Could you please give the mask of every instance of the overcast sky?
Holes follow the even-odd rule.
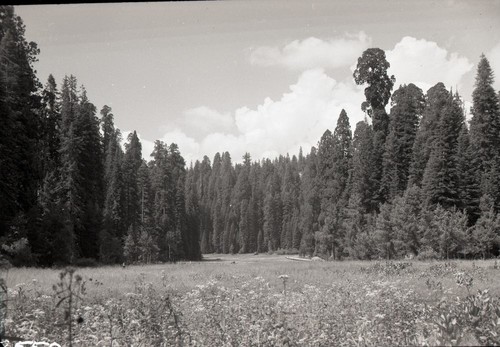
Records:
[[[484,52],[499,77],[495,82],[498,91],[500,84],[500,1],[372,1],[253,1],[173,2],[16,6],[16,12],[26,23],[26,39],[37,42],[41,51],[36,67],[40,81],[44,84],[51,72],[59,85],[66,74],[72,74],[86,87],[89,98],[99,110],[105,105],[112,107],[116,125],[124,134],[137,129],[143,144],[143,156],[148,159],[155,139],[161,139],[169,144],[175,141],[188,163],[207,155],[211,160],[216,152],[229,151],[234,161],[239,162],[246,151],[251,153],[253,160],[280,154],[297,154],[300,146],[307,153],[327,128],[333,130],[342,107],[347,111],[353,132],[356,123],[364,118],[359,105],[364,100],[363,89],[353,83],[352,72],[359,56],[370,46],[385,49],[397,85],[413,82],[425,91],[440,80],[470,101],[479,56]]]

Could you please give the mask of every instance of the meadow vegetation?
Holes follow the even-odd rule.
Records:
[[[2,273],[8,288],[5,328],[7,336],[16,336],[28,340],[44,341],[76,346],[279,346],[376,345],[500,345],[500,268],[496,260],[480,261],[389,261],[297,262],[275,255],[220,255],[210,261],[123,267],[80,268],[75,271],[47,269],[18,268]]]

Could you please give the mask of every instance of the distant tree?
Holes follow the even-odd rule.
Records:
[[[199,172],[197,184],[198,192],[200,203],[200,245],[202,253],[209,253],[213,252],[212,240],[213,230],[213,223],[211,213],[211,199],[210,182],[212,171],[210,160],[206,155],[199,165]]]
[[[249,202],[252,192],[249,178],[251,167],[251,157],[249,153],[245,153],[243,157],[243,165],[240,166],[236,181],[231,196],[231,208],[234,212],[237,223],[238,234],[237,247],[239,252],[244,253],[249,252],[249,248],[250,236],[252,232],[251,227],[249,210]]]
[[[440,204],[443,208],[455,207],[460,205],[458,162],[458,139],[463,125],[464,127],[464,116],[460,101],[456,94],[453,98],[450,93],[443,108],[437,127],[435,137],[436,135],[424,173],[422,183],[423,194],[425,201],[429,204]]]
[[[280,179],[277,173],[275,172],[269,176],[266,187],[266,191],[264,201],[264,224],[263,226],[264,240],[267,244],[267,251],[275,251],[281,247],[280,240],[281,242],[281,231],[282,211],[281,194]]]
[[[310,154],[305,159],[304,169],[301,175],[300,206],[299,226],[301,233],[300,253],[303,255],[313,255],[315,247],[314,242],[314,235],[318,230],[318,219],[320,211],[320,204],[319,189],[317,181],[317,161],[316,148],[312,146]]]
[[[395,250],[400,257],[408,255],[418,255],[421,247],[420,221],[422,210],[421,196],[422,194],[420,189],[414,185],[406,190],[403,196],[398,196],[393,199],[393,206],[390,217],[394,233],[395,243],[394,241]]]
[[[493,160],[496,160],[500,146],[500,115],[499,100],[493,87],[494,79],[494,75],[488,60],[483,54],[480,59],[478,66],[474,90],[472,95],[473,101],[471,125],[470,133],[471,139],[471,143],[476,151],[479,158],[478,163],[478,170],[485,172],[490,167]]]
[[[371,48],[364,51],[362,55],[358,60],[356,68],[353,74],[355,82],[359,85],[368,84],[364,92],[366,99],[362,106],[362,110],[366,112],[374,121],[374,130],[379,131],[378,126],[375,130],[375,123],[383,119],[376,119],[376,111],[382,110],[387,104],[390,98],[392,89],[395,82],[394,76],[388,76],[387,72],[390,66],[386,59],[385,52],[379,48]]]
[[[458,161],[457,163],[459,179],[459,192],[460,208],[465,210],[465,211],[468,216],[468,222],[469,226],[474,224],[479,217],[480,213],[479,207],[479,203],[481,191],[480,183],[481,179],[480,175],[475,166],[476,156],[474,149],[470,144],[469,132],[466,126],[463,125],[458,139]]]
[[[124,223],[127,228],[133,224],[135,229],[140,225],[141,215],[141,190],[138,184],[138,173],[142,163],[142,145],[135,131],[128,135],[127,142],[125,145],[125,152],[122,166],[123,174],[124,206],[125,210]]]
[[[374,171],[372,169],[374,164],[373,159],[373,131],[371,125],[366,122],[366,120],[357,123],[354,135],[353,142],[352,167],[349,179],[349,187],[348,189],[351,195],[356,195],[359,197],[361,206],[363,210],[362,213],[372,212],[376,210],[377,202],[376,202],[374,190],[376,186],[372,184]]]
[[[361,235],[365,228],[365,219],[362,211],[361,200],[358,194],[351,194],[348,204],[344,210],[345,215],[343,221],[343,226],[345,233],[343,243],[345,252],[348,257],[362,259],[367,257],[365,250],[361,249],[357,239],[364,237]]]
[[[464,253],[464,247],[467,237],[467,215],[457,209],[445,210],[439,205],[435,211],[436,224],[439,234],[439,245],[441,257],[444,259],[457,258],[459,255]]]
[[[195,171],[192,168],[187,171],[185,182],[184,194],[185,198],[185,212],[186,224],[184,242],[185,247],[184,250],[187,258],[192,259],[200,259],[201,252],[200,247],[200,221],[201,217],[200,212],[200,201],[196,185]]]
[[[473,106],[471,110],[473,116],[470,123],[470,143],[475,153],[474,164],[476,175],[480,177],[481,181],[481,195],[489,194],[494,199],[494,208],[496,212],[500,212],[500,182],[498,179],[498,169],[500,166],[500,109],[499,100],[493,86],[494,80],[494,75],[488,60],[483,54],[480,58],[478,66],[475,84],[472,96],[473,100]]]
[[[425,107],[422,116],[413,147],[412,160],[409,172],[410,173],[408,185],[411,186],[415,184],[421,186],[424,173],[432,148],[434,148],[434,143],[437,137],[438,126],[441,117],[444,112],[445,107],[449,106],[450,98],[450,94],[443,83],[438,83],[427,91]]]
[[[20,17],[15,14],[13,6],[1,5],[0,11],[0,112],[2,119],[0,130],[0,238],[7,235],[10,240],[0,240],[0,243],[15,241],[21,235],[13,236],[11,227],[15,219],[19,220],[23,215],[29,218],[28,224],[33,223],[30,216],[37,218],[32,212],[36,205],[39,188],[44,175],[42,171],[43,167],[43,159],[40,155],[43,132],[41,126],[45,122],[40,116],[41,105],[38,90],[40,86],[33,67],[39,53],[36,43],[25,41],[25,27]]]
[[[281,241],[281,247],[285,249],[291,249],[295,248],[298,249],[301,237],[294,235],[298,229],[299,200],[300,188],[300,178],[297,169],[297,165],[292,162],[287,162],[283,179],[281,195],[282,207],[282,224],[281,228],[282,232]]]
[[[391,92],[395,82],[395,78],[387,74],[390,64],[386,59],[385,52],[378,48],[371,48],[364,51],[362,55],[358,60],[357,66],[353,75],[355,82],[359,85],[368,84],[364,91],[366,99],[361,108],[365,112],[372,118],[373,133],[372,172],[371,184],[373,185],[373,195],[372,199],[377,205],[384,202],[384,198],[381,183],[383,171],[383,154],[385,150],[385,143],[389,130],[389,118],[385,109],[391,95]]]
[[[388,203],[384,203],[380,208],[380,212],[377,217],[376,222],[376,229],[372,239],[374,239],[379,257],[387,259],[393,259],[396,255],[394,241],[395,243],[395,238],[392,220],[391,221],[392,205]]]
[[[494,211],[494,201],[490,196],[486,195],[481,198],[480,209],[481,207],[481,215],[473,228],[472,235],[472,239],[475,247],[474,248],[475,252],[484,259],[494,254],[498,256],[498,252],[500,244],[500,220],[498,216]]]
[[[419,118],[424,107],[425,100],[421,89],[412,84],[400,86],[394,93],[392,97],[391,106],[389,133],[385,146],[385,152],[383,158],[383,165],[382,188],[385,199],[392,200],[395,196],[400,195],[404,192],[407,186],[410,165],[412,157],[413,146],[418,128]]]
[[[124,154],[121,148],[121,134],[119,130],[114,128],[113,116],[109,107],[105,106],[101,111],[101,123],[103,135],[104,181],[104,187],[103,223],[99,238],[100,238],[100,258],[103,263],[116,263],[122,261],[123,249],[122,242],[126,229],[124,222],[124,184],[123,180],[122,163]]]

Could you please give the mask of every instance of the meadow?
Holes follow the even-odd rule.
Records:
[[[209,255],[204,261],[142,266],[86,268],[71,270],[21,268],[11,269],[2,273],[7,285],[7,314],[4,323],[7,336],[77,346],[265,346],[464,345],[500,345],[500,266],[496,260],[480,261],[371,261],[311,262],[293,261],[277,255]],[[13,342],[4,342],[4,346],[14,346]]]

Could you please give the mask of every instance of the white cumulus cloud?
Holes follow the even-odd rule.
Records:
[[[355,35],[348,35],[328,40],[324,40],[314,37],[310,37],[303,40],[296,40],[286,44],[283,48],[268,46],[264,46],[253,49],[250,54],[250,62],[255,65],[268,66],[282,66],[296,70],[303,70],[315,68],[337,68],[351,65],[371,43],[371,40],[363,31]]]
[[[306,154],[312,146],[315,146],[326,129],[334,130],[339,113],[344,108],[350,118],[352,130],[354,130],[355,124],[365,116],[360,109],[360,104],[364,99],[362,87],[355,86],[352,82],[339,82],[329,76],[321,69],[306,70],[300,75],[297,82],[291,86],[289,91],[283,94],[279,100],[265,99],[262,104],[254,109],[243,107],[238,109],[230,116],[234,122],[235,132],[219,130],[209,134],[198,140],[191,136],[189,129],[171,131],[163,136],[162,140],[168,143],[176,142],[187,163],[200,159],[205,155],[212,159],[216,152],[229,151],[234,162],[240,162],[245,152],[249,152],[254,159],[273,158],[281,154],[297,154],[301,146]]]
[[[193,108],[186,111],[183,118],[176,121],[176,128],[189,129],[189,135],[196,139],[218,131],[227,132],[231,132],[235,130],[234,118],[228,113],[220,113],[217,111],[205,106],[202,106]]]
[[[443,82],[447,87],[460,88],[463,76],[473,69],[473,64],[465,57],[461,56],[455,52],[449,52],[445,49],[438,46],[436,42],[406,36],[399,41],[392,50],[386,51],[386,56],[391,66],[389,70],[389,74],[393,74],[396,79],[396,86],[403,84],[413,83],[419,86],[425,92],[432,86],[439,82]]]

